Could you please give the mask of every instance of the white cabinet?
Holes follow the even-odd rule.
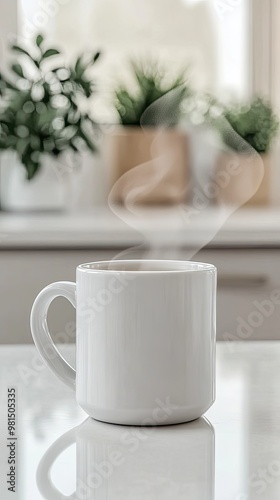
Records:
[[[218,270],[217,321],[217,337],[221,340],[263,340],[280,339],[280,249],[256,249],[236,249],[202,250],[198,256],[199,260],[206,260],[217,266]]]
[[[199,252],[194,260],[214,263],[218,269],[217,338],[223,340],[257,340],[280,339],[280,250],[276,248],[258,249],[238,249],[205,249]],[[113,258],[121,251],[120,247],[116,250],[64,250],[0,250],[0,310],[1,320],[0,343],[23,343],[32,342],[29,326],[29,314],[33,301],[40,290],[49,283],[60,280],[75,281],[75,268],[79,263]],[[63,299],[57,299],[51,306],[49,315],[50,329],[59,342],[72,341],[75,313],[71,306]],[[173,255],[169,253],[169,258],[186,258],[187,252],[183,249]]]

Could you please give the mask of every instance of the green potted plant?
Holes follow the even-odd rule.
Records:
[[[67,170],[66,157],[71,151],[76,156],[85,150],[96,151],[94,137],[96,125],[86,110],[85,104],[90,99],[94,91],[94,84],[90,75],[90,70],[99,57],[99,53],[80,56],[71,64],[65,64],[61,52],[57,49],[46,45],[43,36],[38,34],[30,51],[18,43],[11,47],[13,59],[7,74],[0,73],[0,141],[1,163],[1,207],[5,209],[57,209],[63,206],[65,198],[63,175]]]
[[[224,145],[226,146],[226,152],[220,157],[217,172],[217,177],[233,157],[236,163],[239,167],[239,175],[233,175],[229,182],[220,191],[220,197],[224,202],[234,204],[240,200],[242,204],[246,201],[247,205],[261,205],[269,203],[270,187],[270,167],[271,163],[270,154],[272,142],[276,135],[279,127],[279,121],[272,108],[271,104],[266,100],[260,97],[255,97],[248,106],[242,105],[224,108],[223,115],[224,121],[218,120],[220,130]],[[228,125],[223,127],[225,120]]]
[[[130,63],[132,85],[120,85],[114,92],[114,103],[118,118],[119,124],[105,139],[106,163],[109,170],[109,181],[113,200],[119,202],[131,201],[141,203],[175,203],[185,199],[188,176],[188,148],[186,134],[178,128],[183,100],[191,93],[186,81],[185,72],[180,73],[175,79],[168,79],[168,71],[158,63],[153,61],[137,62]]]

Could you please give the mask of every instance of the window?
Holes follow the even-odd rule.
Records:
[[[115,79],[117,73],[122,72],[124,62],[131,56],[145,56],[151,53],[165,61],[170,67],[177,65],[190,66],[191,77],[195,88],[220,93],[229,93],[238,97],[246,97],[249,91],[249,0],[140,0],[51,0],[20,0],[19,26],[21,35],[28,38],[38,31],[44,31],[70,54],[91,48],[100,47],[104,54],[102,69],[104,80],[108,84]]]

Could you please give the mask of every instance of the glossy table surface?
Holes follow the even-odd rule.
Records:
[[[217,395],[216,402],[203,418],[188,424],[154,428],[123,427],[92,421],[76,404],[74,394],[58,380],[43,365],[33,346],[0,346],[0,500],[18,499],[23,500],[55,499],[96,500],[182,500],[275,500],[280,498],[280,343],[272,342],[229,343],[217,344]],[[7,488],[8,459],[11,452],[7,444],[15,442],[16,451],[16,473],[17,493],[10,493]],[[8,389],[16,388],[16,431],[12,439],[8,440]],[[75,354],[72,346],[60,346],[68,361],[73,361]]]

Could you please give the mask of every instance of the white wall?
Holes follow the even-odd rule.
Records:
[[[0,65],[2,66],[5,61],[7,50],[7,46],[9,41],[16,35],[17,31],[17,0],[0,0]]]

